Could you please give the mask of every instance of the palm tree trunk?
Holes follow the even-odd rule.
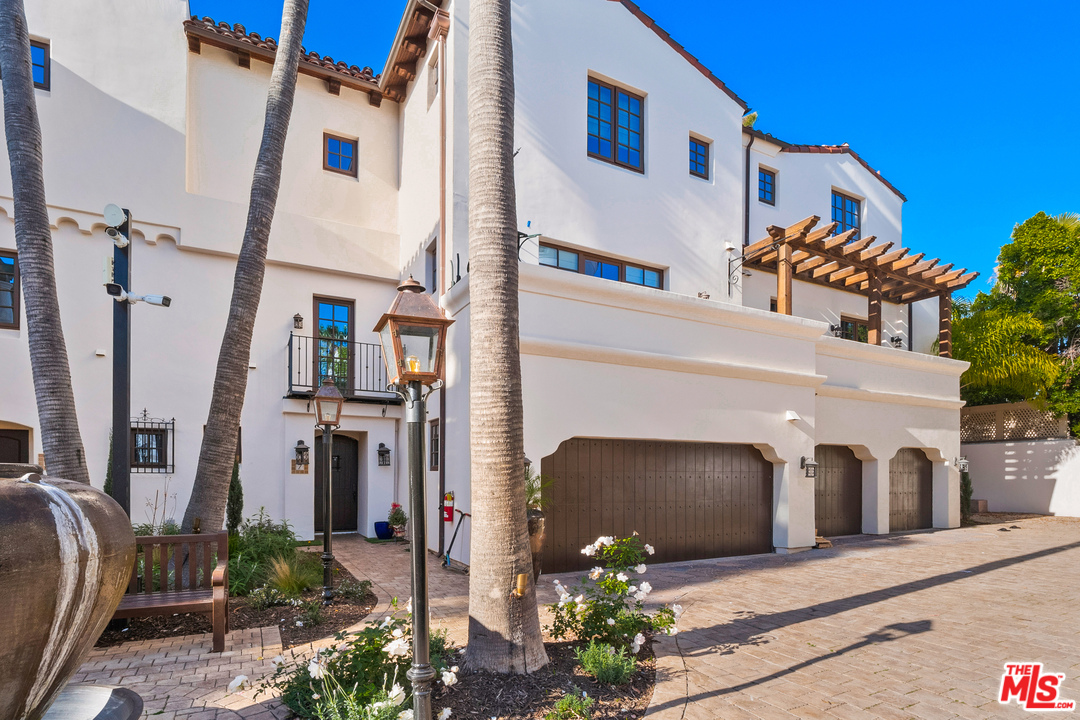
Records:
[[[23,301],[27,322],[27,333],[42,443],[47,467],[51,475],[89,484],[90,479],[77,418],[69,365],[56,290],[52,242],[44,187],[41,132],[36,109],[28,32],[22,0],[0,0],[0,72],[3,78],[4,120],[14,199],[14,223]]]
[[[533,575],[526,514],[520,357],[519,350],[517,228],[513,159],[514,121],[514,85],[510,0],[472,0],[470,7],[468,111],[470,167],[469,183],[470,307],[471,499],[472,521],[469,636],[466,661],[473,670],[522,673],[532,672],[548,663],[542,640],[533,583],[522,597],[511,596],[518,574]]]
[[[279,189],[283,154],[294,98],[298,66],[309,0],[285,0],[280,39],[269,85],[263,136],[255,167],[244,239],[238,258],[227,324],[219,353],[212,398],[193,489],[183,520],[183,531],[190,531],[195,518],[200,518],[202,527],[214,533],[222,527],[235,454],[239,423],[245,397],[252,336],[263,283],[268,242]]]

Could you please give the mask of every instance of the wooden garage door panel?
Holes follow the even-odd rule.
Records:
[[[598,440],[576,438],[563,442],[555,453],[541,460],[541,473],[555,481],[544,493],[548,500],[544,567],[549,573],[590,567],[596,562],[580,553],[580,549],[602,535],[628,536],[635,531],[656,548],[654,563],[772,551],[772,467],[753,447],[710,443],[685,443],[610,439]]]
[[[903,448],[890,461],[890,532],[929,528],[933,526],[932,514],[932,498],[933,494],[932,471],[932,463],[921,449]]]
[[[820,445],[815,448],[815,458],[819,464],[815,486],[815,521],[818,533],[825,537],[862,533],[862,465],[850,448],[843,446]]]

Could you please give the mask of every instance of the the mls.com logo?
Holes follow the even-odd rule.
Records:
[[[1060,673],[1042,673],[1042,663],[1011,663],[1005,665],[1005,671],[1003,675],[998,699],[1000,704],[1008,704],[1015,697],[1019,706],[1029,711],[1071,711],[1075,709],[1075,701],[1059,698],[1060,687],[1066,676]]]

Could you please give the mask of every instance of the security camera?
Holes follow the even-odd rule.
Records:
[[[169,296],[157,295],[147,295],[142,297],[143,300],[149,304],[164,307],[169,307],[171,304],[171,299]]]
[[[117,248],[126,248],[129,244],[129,240],[115,227],[107,227],[105,231]]]
[[[117,283],[106,283],[105,286],[107,294],[115,297],[120,298],[125,295],[124,291],[121,285]]]

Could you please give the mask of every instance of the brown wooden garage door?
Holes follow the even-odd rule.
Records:
[[[932,528],[932,463],[921,449],[903,448],[890,461],[890,504],[889,527],[891,532],[928,528]]]
[[[635,531],[657,550],[651,561],[660,562],[772,552],[773,468],[754,447],[741,445],[577,438],[563,442],[555,453],[541,460],[541,473],[554,481],[544,494],[548,500],[543,571],[558,572],[588,568],[596,564],[580,550],[601,535],[629,536]]]
[[[818,534],[825,537],[858,534],[862,532],[862,464],[850,448],[844,446],[818,445],[815,450],[815,459],[819,464],[815,486],[815,521]]]

